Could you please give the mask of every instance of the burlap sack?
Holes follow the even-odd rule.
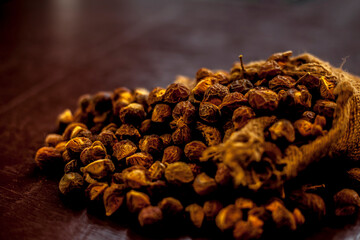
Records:
[[[267,189],[272,189],[280,187],[285,181],[295,177],[312,163],[326,156],[348,158],[355,161],[360,160],[360,149],[359,145],[360,125],[360,78],[350,74],[319,59],[310,54],[306,53],[290,59],[293,61],[300,61],[304,63],[300,68],[296,70],[300,77],[308,72],[319,74],[327,78],[336,80],[338,84],[334,91],[337,96],[337,106],[332,127],[330,131],[325,136],[319,137],[310,143],[299,147],[290,147],[285,150],[285,156],[280,161],[285,167],[280,170],[270,166],[268,176],[264,180],[248,168],[249,164],[254,161],[260,162],[263,150],[264,136],[264,129],[272,124],[277,119],[274,117],[263,117],[252,120],[243,128],[239,131],[232,134],[230,138],[222,144],[208,149],[203,155],[204,159],[211,159],[215,161],[223,162],[230,168],[234,181],[235,186],[245,186],[255,191],[262,188]],[[260,61],[250,63],[246,65],[246,69],[256,68],[264,63],[264,61]]]

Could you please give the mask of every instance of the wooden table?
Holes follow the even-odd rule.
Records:
[[[199,0],[179,1],[153,0],[117,1],[77,0],[25,1],[1,1],[0,6],[0,239],[149,239],[126,225],[90,212],[80,207],[71,206],[59,198],[57,186],[59,176],[47,176],[36,168],[33,160],[36,150],[42,146],[46,134],[54,131],[56,116],[66,108],[75,109],[78,97],[85,93],[95,93],[100,90],[111,90],[119,86],[152,88],[156,86],[166,86],[179,74],[194,76],[197,69],[201,67],[229,69],[239,54],[243,54],[246,62],[268,57],[271,53],[292,49],[295,55],[307,51],[338,66],[348,57],[343,68],[355,74],[360,74],[360,2],[351,0],[281,1],[221,1]],[[319,239],[360,239],[360,221],[341,228],[323,227],[318,231],[303,234],[298,238]]]

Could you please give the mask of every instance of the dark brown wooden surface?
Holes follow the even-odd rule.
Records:
[[[36,150],[42,146],[45,136],[54,130],[57,114],[66,108],[75,109],[78,97],[85,93],[94,93],[100,90],[111,90],[119,86],[152,88],[156,86],[166,86],[179,74],[191,76],[201,67],[229,69],[239,54],[243,54],[246,62],[264,58],[277,51],[292,50],[296,54],[308,51],[338,66],[348,56],[344,69],[360,75],[360,2],[351,0],[281,1],[212,1],[203,0],[175,1],[157,0],[153,1],[77,0],[25,1],[0,1],[0,239],[148,239],[124,222],[120,223],[69,204],[60,199],[57,188],[58,176],[47,176],[36,168],[33,160]],[[317,231],[299,234],[299,238],[318,239],[360,239],[360,221],[340,227],[323,227]],[[186,232],[182,239],[191,239]],[[195,238],[204,238],[201,234]]]

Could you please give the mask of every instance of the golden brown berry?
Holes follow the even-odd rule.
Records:
[[[198,161],[202,155],[203,152],[207,147],[203,142],[199,141],[193,141],[185,145],[184,152],[186,157],[191,161]]]
[[[239,209],[234,206],[236,205],[231,204],[222,209],[221,209],[216,217],[216,224],[218,228],[222,231],[223,231],[234,228],[234,227],[236,223],[237,222],[242,219],[242,211]]]
[[[77,137],[68,141],[66,145],[66,149],[72,157],[76,157],[80,156],[80,154],[85,148],[90,147],[92,143],[90,139],[83,137]]]
[[[271,135],[272,140],[276,141],[276,140],[284,138],[289,142],[294,142],[295,140],[295,130],[292,124],[289,120],[283,119],[281,119],[273,124],[269,129],[269,131]]]
[[[123,170],[120,177],[121,177],[120,181],[122,180],[127,187],[135,189],[143,187],[149,185],[150,181],[147,171],[145,167],[139,165],[135,165],[135,166],[130,167]]]
[[[196,129],[201,133],[205,140],[208,146],[214,146],[220,144],[222,139],[221,132],[215,127],[204,124],[200,122],[197,122]]]
[[[170,217],[179,215],[183,210],[184,209],[183,206],[180,201],[174,198],[170,197],[166,197],[159,202],[158,206],[161,210],[163,212],[164,216],[170,216]]]
[[[194,177],[190,167],[185,163],[183,162],[177,162],[169,164],[165,170],[165,177],[168,182],[172,184],[180,185],[192,182],[194,179]]]
[[[133,190],[130,190],[126,195],[126,202],[129,212],[133,213],[137,213],[141,211],[144,208],[150,205],[150,200],[149,196],[144,193]]]
[[[163,148],[163,144],[162,140],[158,135],[154,134],[152,135],[148,135],[143,137],[139,142],[139,147],[142,152],[144,152],[148,153],[152,155],[158,155],[162,152]]]
[[[161,123],[165,122],[170,118],[172,114],[172,110],[170,106],[166,104],[156,104],[153,110],[152,116],[151,117],[151,121]]]
[[[164,98],[164,95],[166,91],[166,89],[159,87],[157,87],[153,89],[149,94],[147,102],[149,106],[158,103],[163,102]]]
[[[220,107],[221,113],[223,116],[230,117],[233,115],[234,110],[235,110],[239,107],[247,103],[247,98],[243,97],[245,96],[238,92],[234,92],[225,96],[222,103],[219,107]]]
[[[199,117],[203,120],[208,123],[215,123],[219,121],[220,119],[220,111],[219,107],[209,102],[204,102],[200,104],[199,111]]]
[[[272,60],[267,60],[260,68],[258,74],[258,75],[260,79],[265,78],[271,78],[276,76],[277,75],[281,74],[281,68],[279,64],[276,61]]]
[[[103,144],[99,141],[95,141],[91,146],[86,148],[82,151],[80,155],[80,159],[84,166],[85,166],[94,161],[99,159],[103,159],[105,158],[107,154],[106,149]]]
[[[203,208],[199,205],[194,203],[186,207],[185,210],[188,214],[189,218],[193,225],[194,226],[197,228],[201,228],[203,223],[204,217],[205,216],[204,213]]]
[[[214,179],[210,177],[205,173],[201,173],[197,175],[193,183],[193,186],[194,190],[197,194],[202,196],[207,195],[212,193],[217,189],[217,185]]]
[[[116,159],[120,161],[121,160],[133,154],[137,151],[137,147],[132,141],[128,140],[123,140],[113,145],[113,156],[117,158]]]
[[[232,121],[234,125],[234,129],[236,130],[240,130],[242,128],[247,124],[249,120],[255,117],[255,113],[252,108],[245,106],[241,106],[235,110],[232,117]]]
[[[206,89],[206,91],[204,95],[203,102],[209,102],[214,104],[217,105],[217,106],[221,104],[223,99],[226,95],[230,93],[228,88],[218,83],[215,83]]]
[[[153,158],[151,154],[144,152],[138,152],[140,153],[136,153],[126,158],[126,164],[129,166],[133,166],[138,165],[146,167],[144,168],[149,168],[153,163]]]
[[[163,178],[165,171],[166,166],[162,163],[160,161],[156,161],[155,163],[151,165],[151,166],[148,170],[150,178],[153,180],[158,180],[162,178]]]
[[[240,79],[232,82],[229,86],[229,91],[232,92],[237,92],[242,94],[246,94],[248,91],[254,87],[252,83],[249,80],[245,79]]]
[[[139,140],[141,136],[139,132],[133,125],[127,124],[122,124],[120,128],[117,130],[115,134],[119,140],[123,140],[128,139],[135,141],[137,141]]]
[[[172,104],[187,100],[190,94],[190,90],[184,85],[179,83],[173,83],[168,86],[164,95],[164,101]]]
[[[58,134],[48,134],[45,139],[45,145],[48,147],[57,147],[55,146],[61,142],[63,142],[63,136]]]
[[[127,106],[122,108],[119,113],[120,121],[121,119],[122,123],[131,124],[138,124],[145,119],[146,113],[144,109],[143,105],[136,103],[132,103]]]
[[[334,102],[326,100],[317,100],[313,108],[314,110],[314,112],[318,113],[318,114],[329,118],[333,118],[334,116],[334,114],[337,104]]]
[[[122,184],[116,184],[112,183],[110,187],[106,188],[103,195],[103,201],[105,209],[105,212],[106,216],[110,216],[113,214],[120,208],[124,201],[125,190],[125,186]]]
[[[214,221],[219,212],[223,207],[222,203],[220,201],[216,200],[209,200],[205,202],[204,201],[203,209],[206,220],[210,221]]]
[[[278,98],[277,93],[269,89],[263,88],[254,88],[256,89],[251,89],[246,95],[248,99],[248,101],[250,105],[253,109],[258,110],[273,111],[277,109],[278,105]]]
[[[56,164],[61,162],[62,160],[62,156],[60,152],[56,149],[52,147],[42,147],[36,152],[35,159],[36,164],[38,165],[40,169],[46,169],[46,168],[54,166]]]
[[[181,101],[175,106],[172,112],[172,116],[174,119],[175,120],[181,119],[185,124],[189,124],[193,122],[196,117],[196,109],[193,104],[189,101]]]
[[[78,173],[70,172],[71,173],[66,173],[61,179],[59,183],[59,188],[60,192],[64,195],[70,195],[70,194],[79,192],[83,187],[84,181],[83,182],[83,177],[79,174]]]
[[[213,72],[209,69],[205,68],[200,68],[196,73],[196,79],[198,82],[204,78],[206,77],[210,77],[213,76]]]
[[[177,146],[170,146],[166,148],[165,149],[163,154],[162,163],[166,163],[168,164],[176,162],[181,160],[182,155],[182,151],[183,152],[181,148]]]
[[[158,223],[162,220],[163,216],[162,217],[162,212],[160,208],[156,206],[149,206],[144,208],[139,212],[138,219],[140,226],[144,227],[147,226],[151,226]]]

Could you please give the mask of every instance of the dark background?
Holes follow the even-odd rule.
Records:
[[[37,1],[0,1],[0,239],[123,239],[146,238],[127,226],[78,208],[71,207],[59,199],[56,176],[46,176],[37,169],[33,160],[36,150],[42,146],[45,136],[54,130],[57,115],[66,108],[75,109],[78,97],[85,93],[95,93],[100,90],[111,90],[119,86],[152,88],[156,86],[167,86],[178,74],[193,76],[198,68],[229,69],[239,54],[243,54],[245,62],[266,58],[275,51],[293,50],[295,55],[307,51],[337,66],[347,57],[344,69],[355,74],[360,74],[360,1],[349,0],[279,1],[215,1],[205,0],[175,1],[157,0],[153,1],[139,0],[133,1],[65,0]],[[304,233],[300,238],[317,239],[360,239],[360,221],[340,227],[323,227],[314,232]]]

